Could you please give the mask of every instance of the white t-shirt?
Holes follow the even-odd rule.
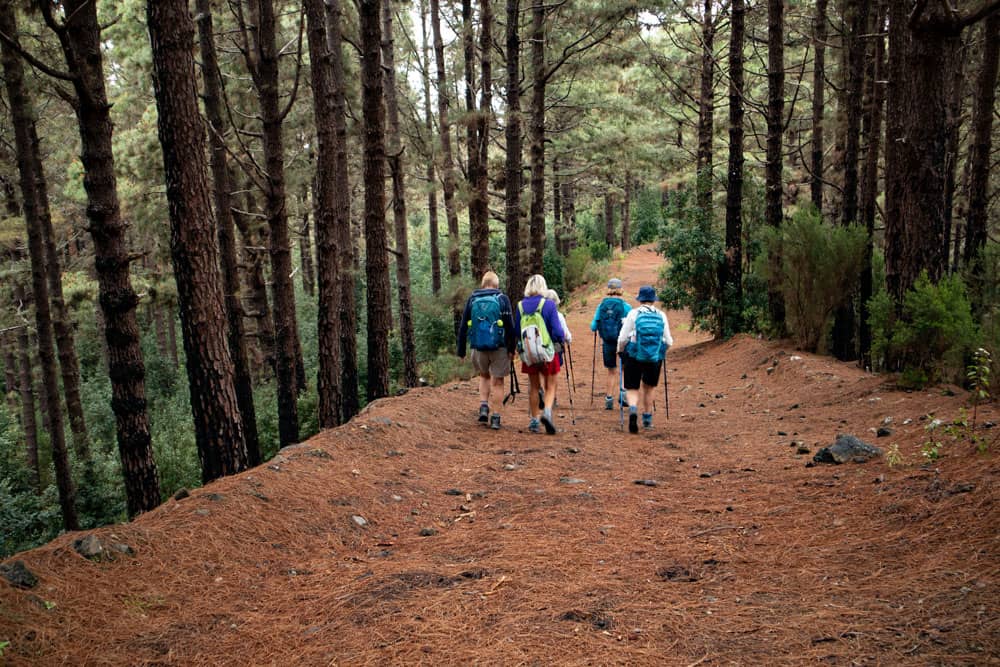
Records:
[[[648,304],[641,304],[640,306],[629,311],[624,319],[618,340],[617,349],[619,353],[624,351],[629,342],[633,342],[635,338],[635,324],[638,314],[642,312],[655,312],[659,314],[663,320],[664,325],[662,341],[668,348],[673,345],[673,341],[670,331],[667,315],[655,307]]]

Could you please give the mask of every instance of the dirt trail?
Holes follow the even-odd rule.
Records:
[[[601,289],[569,301],[569,324],[575,335],[576,425],[561,395],[555,436],[527,434],[525,395],[508,407],[503,431],[477,426],[475,386],[466,381],[377,402],[351,423],[287,450],[263,467],[216,482],[125,525],[94,531],[105,543],[124,542],[136,551],[109,562],[88,562],[72,550],[72,535],[18,556],[40,579],[29,592],[0,584],[0,641],[8,664],[139,665],[409,665],[413,664],[556,665],[877,664],[996,664],[1000,659],[997,457],[946,439],[942,459],[923,467],[919,447],[927,438],[925,414],[954,420],[965,398],[936,391],[901,393],[851,366],[744,336],[721,344],[687,331],[684,313],[669,313],[676,344],[670,355],[670,420],[657,413],[655,431],[634,436],[620,432],[618,413],[589,406],[590,318]],[[896,445],[905,462],[806,467],[817,447],[830,444],[838,432],[853,433],[881,447]],[[629,295],[656,277],[661,260],[644,247],[629,254],[621,271]],[[892,435],[875,438],[888,416]],[[992,406],[979,419],[998,419]]]

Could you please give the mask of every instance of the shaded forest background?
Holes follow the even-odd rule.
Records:
[[[745,331],[792,338],[799,347],[898,375],[903,386],[959,381],[986,393],[999,339],[995,123],[1000,2],[986,1],[680,2],[463,3],[314,0],[182,0],[98,2],[69,0],[0,4],[3,92],[0,139],[2,289],[0,320],[6,399],[0,409],[0,556],[41,543],[61,531],[119,521],[154,507],[172,493],[257,465],[285,446],[348,420],[371,400],[470,374],[452,352],[457,314],[482,271],[496,269],[513,297],[536,271],[564,296],[583,283],[603,280],[616,251],[653,242],[669,261],[658,289],[668,306],[689,309],[698,325],[722,337]]]

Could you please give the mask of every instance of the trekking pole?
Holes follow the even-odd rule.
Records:
[[[595,381],[596,367],[596,352],[597,330],[594,333],[593,357],[592,370],[591,400],[590,403],[591,407],[593,406],[594,398]]]
[[[506,405],[509,400],[512,404],[515,399],[517,393],[520,393],[517,378],[515,366],[513,361],[511,361],[510,370],[510,391],[501,404]]]
[[[566,348],[569,364],[570,374],[572,378],[571,382],[575,390],[575,370],[573,362],[573,358],[571,350],[571,345],[567,343]]]
[[[619,394],[620,416],[620,429],[624,432],[624,404],[621,399],[621,395],[624,390],[623,381],[623,365],[620,356],[618,360],[619,378]]]
[[[566,373],[568,388],[572,424],[575,425],[575,413],[573,397],[573,388],[570,373],[570,369],[571,361],[569,365],[563,365]],[[571,360],[571,355],[569,352],[569,346],[566,344],[567,358]]]
[[[666,361],[666,357],[664,357],[663,364],[664,387],[665,405],[665,417],[669,420],[669,406],[668,387],[667,374]]]

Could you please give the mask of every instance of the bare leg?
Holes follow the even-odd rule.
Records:
[[[556,399],[556,394],[559,377],[559,374],[553,375],[546,375],[543,377],[544,399],[544,409],[551,413],[552,408]]]
[[[491,379],[489,373],[479,375],[479,387],[480,403],[489,403],[490,395]]]
[[[651,414],[653,406],[653,394],[654,387],[652,387],[643,382],[641,385],[642,411],[646,414]]]
[[[528,374],[529,382],[528,402],[529,416],[534,419],[538,417],[538,405],[536,400],[534,400],[537,395],[540,385],[539,374]]]
[[[619,392],[617,367],[605,369],[607,370],[607,385],[606,396],[617,396]]]
[[[491,378],[491,390],[489,391],[490,399],[489,398],[490,408],[492,413],[498,413],[502,405],[502,397],[504,394],[504,382],[505,378],[501,377],[497,377],[495,378]]]

